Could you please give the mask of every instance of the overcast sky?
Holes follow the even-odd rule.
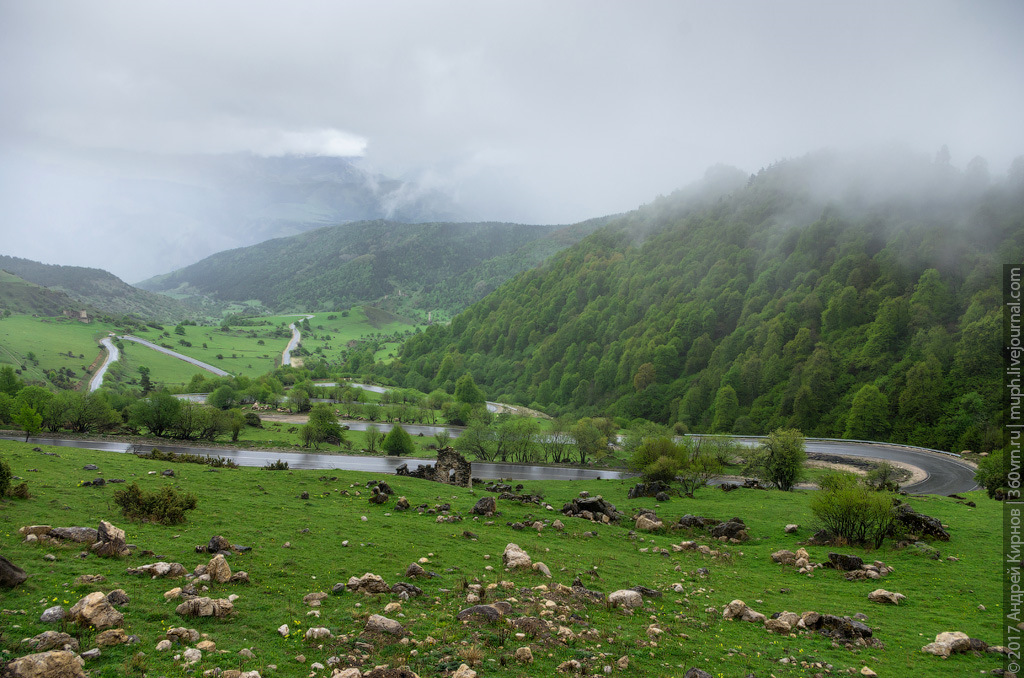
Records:
[[[945,143],[959,168],[980,154],[998,176],[1024,148],[1024,1],[805,1],[554,1],[460,2],[186,0],[129,2],[0,0],[0,150],[110,148],[176,153],[250,151],[259,154],[304,153],[361,156],[365,166],[392,176],[414,176],[448,191],[489,218],[560,224],[627,210],[699,178],[710,164],[727,163],[752,172],[775,161],[820,149],[899,145],[931,155]],[[19,225],[5,220],[0,229],[16,255]]]

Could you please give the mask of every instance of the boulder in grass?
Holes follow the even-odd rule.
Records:
[[[615,607],[621,607],[629,609],[643,606],[643,597],[639,592],[631,590],[617,590],[608,595],[608,603]]]
[[[78,652],[79,648],[79,641],[69,634],[50,630],[39,634],[32,638],[21,641],[32,649],[41,652],[56,649]]]
[[[882,589],[877,589],[868,594],[868,599],[873,602],[897,605],[902,601],[906,599],[906,595],[896,592],[892,592]]]
[[[23,583],[27,580],[28,576],[26,572],[3,556],[0,556],[0,587],[7,588],[13,588]]]
[[[532,569],[532,561],[528,554],[520,547],[514,543],[508,543],[502,555],[503,563],[507,568],[514,569],[520,568],[527,569]]]
[[[27,655],[11,661],[5,668],[4,676],[12,678],[46,678],[50,677],[71,678],[87,678],[87,674],[83,670],[75,653],[70,651],[58,650]]]
[[[365,630],[373,632],[390,634],[396,636],[403,636],[405,632],[404,628],[399,622],[377,614],[369,616],[365,626]]]
[[[214,617],[221,618],[226,617],[233,612],[233,604],[229,601],[225,599],[212,599],[208,597],[200,597],[187,600],[176,607],[176,613],[182,616],[195,617]]]
[[[103,592],[93,592],[80,599],[69,611],[68,616],[75,622],[84,627],[91,626],[99,630],[122,626],[124,619],[124,615],[115,609]]]
[[[129,554],[126,542],[126,536],[124,530],[118,528],[107,521],[101,521],[98,530],[98,541],[92,545],[91,549],[96,555],[107,557],[121,557]]]

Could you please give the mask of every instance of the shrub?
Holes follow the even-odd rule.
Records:
[[[796,429],[780,429],[772,432],[749,457],[745,472],[756,477],[761,481],[784,491],[789,491],[803,478],[806,453],[803,435]]]
[[[1009,485],[1008,470],[1004,461],[1004,452],[1000,450],[994,452],[988,457],[980,461],[974,480],[985,489],[990,498],[1002,499],[1006,497]]]
[[[274,471],[283,470],[288,470],[289,466],[288,462],[283,462],[279,459],[274,462],[270,462],[261,468],[264,470]]]
[[[251,427],[258,428],[262,428],[262,421],[259,415],[255,412],[249,411],[244,414],[245,424]]]
[[[12,477],[12,473],[9,465],[4,459],[0,459],[0,498],[6,496],[10,488]]]
[[[381,446],[387,455],[412,455],[415,451],[415,446],[411,438],[401,425],[395,424],[391,430],[383,440]]]
[[[835,473],[824,476],[820,483],[821,489],[810,498],[810,509],[823,528],[852,544],[871,545],[878,549],[894,527],[896,514],[892,495],[888,492],[877,492],[859,483],[855,477],[849,474]]]
[[[171,487],[166,486],[155,492],[147,492],[142,490],[136,482],[129,487],[115,492],[113,498],[115,503],[121,510],[124,517],[133,520],[146,520],[163,524],[179,524],[185,522],[185,512],[196,508],[197,500],[193,494],[179,491]]]
[[[31,495],[29,492],[27,482],[22,482],[10,490],[10,496],[17,499],[30,499]]]
[[[882,461],[866,475],[865,482],[869,487],[881,491],[885,490],[894,492],[898,491],[900,486],[898,482],[901,476],[901,469],[886,461]]]

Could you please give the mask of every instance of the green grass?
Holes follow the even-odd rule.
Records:
[[[16,314],[0,320],[0,363],[13,364],[17,369],[26,366],[19,378],[31,382],[47,382],[44,370],[70,368],[79,380],[87,383],[91,375],[83,371],[83,367],[91,366],[102,353],[97,341],[116,329],[113,325],[96,322],[86,324],[66,318],[42,317]],[[28,353],[34,353],[38,366],[28,359]]]
[[[433,676],[463,661],[458,652],[476,646],[483,653],[482,676],[554,675],[560,661],[590,658],[586,674],[597,673],[623,655],[630,656],[629,676],[678,676],[697,665],[717,676],[807,677],[822,669],[802,668],[799,660],[833,664],[832,676],[867,665],[884,677],[977,675],[1001,665],[996,656],[955,656],[947,661],[919,652],[939,631],[960,630],[993,644],[1001,643],[1000,505],[972,492],[976,510],[948,498],[910,499],[914,507],[949,524],[953,541],[939,545],[942,561],[887,547],[864,555],[896,567],[882,582],[847,582],[832,570],[818,570],[812,579],[770,562],[770,552],[795,547],[812,532],[807,493],[700,490],[694,500],[676,499],[659,506],[652,499],[626,500],[628,481],[527,482],[526,491],[539,492],[556,508],[582,490],[601,494],[629,514],[644,506],[673,521],[685,513],[746,520],[752,540],[740,546],[710,545],[730,552],[731,558],[705,558],[694,552],[658,554],[650,549],[701,536],[677,532],[630,536],[631,522],[605,527],[530,505],[500,500],[493,524],[470,520],[469,509],[484,494],[408,478],[386,477],[394,489],[414,506],[450,503],[467,521],[437,524],[435,515],[368,504],[365,483],[381,477],[360,472],[228,470],[174,463],[175,478],[147,474],[172,465],[112,453],[43,447],[46,456],[21,443],[0,442],[0,451],[16,475],[27,478],[33,498],[0,503],[0,550],[32,575],[25,584],[4,593],[3,608],[26,613],[3,618],[0,647],[18,656],[20,640],[51,628],[37,621],[42,610],[53,604],[69,605],[93,590],[125,589],[132,601],[125,609],[125,632],[138,634],[142,644],[109,649],[85,667],[95,676],[122,676],[132,654],[142,650],[148,675],[180,675],[171,655],[153,650],[167,626],[184,625],[208,634],[226,654],[205,656],[194,674],[216,667],[267,671],[269,663],[279,666],[275,675],[307,675],[310,663],[353,653],[366,617],[398,598],[345,594],[324,599],[319,620],[308,616],[301,597],[370,571],[390,582],[403,581],[406,565],[424,556],[439,577],[415,582],[426,594],[402,604],[402,622],[413,640],[438,639],[437,645],[372,642],[365,666],[408,663],[420,676]],[[466,607],[464,583],[512,581],[515,588],[491,592],[484,600],[514,598],[512,618],[540,615],[544,594],[530,587],[570,583],[578,575],[589,588],[607,592],[640,584],[668,592],[632,615],[560,597],[552,619],[579,634],[593,630],[597,635],[564,643],[537,638],[501,640],[500,624],[457,622],[454,613]],[[248,571],[251,585],[211,585],[214,598],[237,593],[236,616],[226,621],[180,619],[162,593],[181,583],[128,576],[125,568],[163,559],[182,563],[189,571],[210,558],[193,551],[216,533],[254,550],[228,558],[232,569]],[[722,620],[721,607],[737,597],[765,614],[786,610],[842,614],[865,613],[883,647],[848,651],[817,635],[775,636],[756,625]],[[119,516],[110,498],[118,486],[76,487],[98,475],[138,482],[147,491],[168,485],[197,494],[199,505],[185,524],[171,527],[129,522]],[[77,558],[80,548],[23,544],[16,530],[26,524],[95,525],[104,518],[127,530],[129,541],[158,555],[123,559]],[[499,554],[512,541],[552,569],[553,581],[533,572],[504,572]],[[564,521],[566,530],[514,531],[505,523],[535,518]],[[868,603],[866,593],[880,586],[909,596],[899,608]],[[300,639],[306,627],[323,625],[348,639],[309,644]],[[511,659],[516,647],[531,644],[535,665],[521,668]],[[74,584],[80,574],[103,574],[108,580],[99,586]],[[655,620],[664,632],[654,647],[645,629]],[[829,548],[809,547],[813,561],[825,560]],[[89,649],[93,632],[70,628]],[[783,534],[783,525],[795,522],[803,526],[797,535]],[[275,630],[287,622],[293,633],[284,639]],[[255,660],[236,655],[244,647],[254,648]],[[678,581],[686,588],[682,595],[667,590]],[[80,470],[86,463],[98,463],[101,472]],[[476,542],[463,537],[464,529],[479,535]],[[710,570],[706,579],[695,573],[702,566]],[[792,655],[798,664],[777,663]]]

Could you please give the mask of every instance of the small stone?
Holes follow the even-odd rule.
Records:
[[[533,663],[534,660],[531,648],[528,646],[518,648],[515,652],[515,658],[518,663]]]

